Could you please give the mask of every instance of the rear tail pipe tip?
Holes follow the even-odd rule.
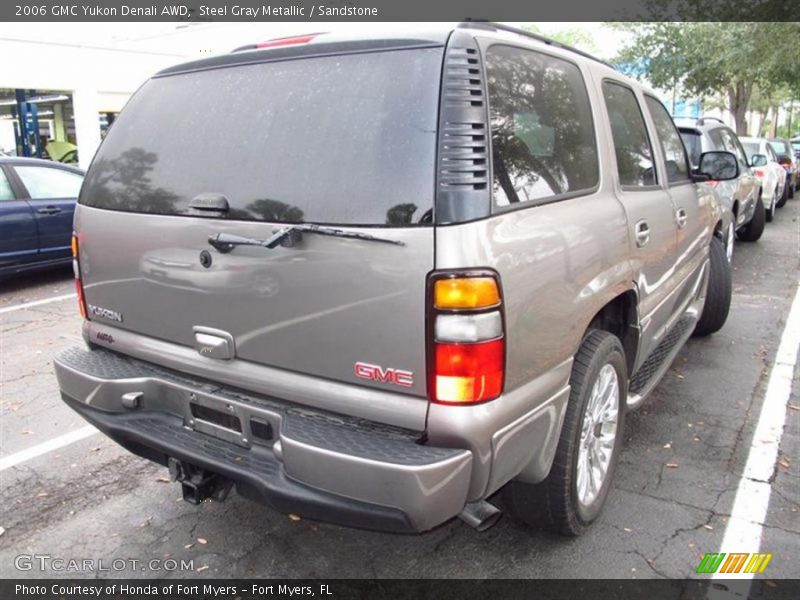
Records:
[[[502,515],[502,511],[486,500],[482,500],[477,502],[467,503],[458,517],[479,532],[485,531],[495,525]]]

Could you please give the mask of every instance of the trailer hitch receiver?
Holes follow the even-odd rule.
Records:
[[[183,499],[189,503],[197,505],[206,500],[211,499],[217,501],[222,501],[226,498],[232,487],[233,483],[219,475],[174,458],[169,457],[168,464],[171,479],[180,483],[182,488]]]

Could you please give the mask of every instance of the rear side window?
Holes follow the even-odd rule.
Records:
[[[581,72],[573,63],[536,52],[502,45],[489,47],[486,57],[492,140],[493,166],[493,194],[497,205],[506,206],[522,203],[538,204],[556,197],[591,189],[598,183],[598,159],[589,99]]]
[[[606,80],[603,84],[603,93],[609,116],[616,156],[619,179],[622,186],[633,187],[651,186],[657,184],[652,148],[639,104],[633,92],[630,88]]]
[[[253,64],[160,77],[148,81],[123,110],[104,141],[89,172],[80,203],[105,209],[174,215],[193,214],[188,204],[199,194],[223,194],[231,206],[227,218],[258,221],[358,225],[404,226],[431,223],[434,190],[437,114],[443,50],[433,48],[320,57]]]
[[[656,133],[665,160],[667,180],[670,183],[677,183],[689,181],[689,169],[686,152],[681,138],[673,121],[666,109],[660,101],[650,96],[645,96],[645,101],[656,129]]]
[[[77,198],[83,181],[83,176],[76,173],[54,168],[31,166],[16,166],[15,170],[28,192],[31,199]]]

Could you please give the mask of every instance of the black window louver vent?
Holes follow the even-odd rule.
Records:
[[[447,49],[443,73],[439,136],[437,223],[450,223],[479,218],[487,215],[489,210],[489,199],[488,128],[485,89],[479,51],[473,39],[455,32]]]

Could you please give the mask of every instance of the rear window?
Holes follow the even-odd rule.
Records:
[[[755,142],[742,142],[742,145],[745,150],[746,154],[747,154],[748,160],[751,160],[753,155],[759,154],[759,144]]]
[[[105,139],[88,174],[80,203],[106,209],[170,215],[195,214],[188,203],[199,194],[224,194],[230,205],[227,218],[276,222],[307,222],[325,224],[403,226],[431,223],[433,203],[438,99],[442,49],[416,49],[253,64],[150,79],[131,99]]]
[[[791,154],[790,149],[788,143],[780,141],[770,141],[769,143],[772,148],[776,154],[780,155],[785,154]]]

